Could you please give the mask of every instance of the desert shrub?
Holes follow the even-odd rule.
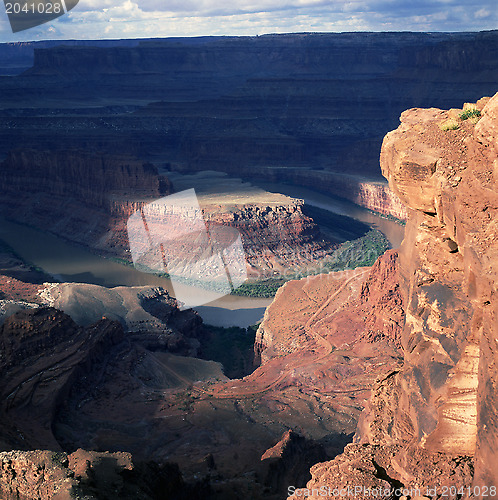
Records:
[[[448,119],[439,124],[439,128],[444,131],[453,130],[455,130],[459,128],[459,126],[458,122],[453,119]]]
[[[459,116],[461,120],[473,119],[477,119],[481,117],[481,112],[476,108],[468,108],[463,110],[463,111]]]

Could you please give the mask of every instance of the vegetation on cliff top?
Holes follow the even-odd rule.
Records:
[[[480,110],[476,108],[468,108],[463,110],[463,111],[459,116],[461,120],[473,119],[477,119],[480,118],[481,114]]]

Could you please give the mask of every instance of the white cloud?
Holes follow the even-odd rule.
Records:
[[[475,12],[474,17],[477,19],[485,19],[489,17],[490,17],[491,13],[488,9],[482,8],[481,9]]]

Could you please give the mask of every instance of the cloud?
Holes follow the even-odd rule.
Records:
[[[126,38],[214,35],[255,35],[259,34],[306,31],[475,31],[496,28],[498,21],[495,0],[264,0],[162,0],[80,0],[79,4],[68,14],[51,23],[55,33],[45,25],[14,35],[10,31],[6,15],[0,16],[0,41],[77,38]]]

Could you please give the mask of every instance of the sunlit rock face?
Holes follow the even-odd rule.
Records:
[[[402,113],[400,126],[385,137],[381,154],[382,170],[392,189],[408,207],[409,215],[405,237],[399,252],[400,285],[406,316],[402,337],[404,366],[378,382],[368,406],[361,416],[354,444],[348,446],[345,453],[333,461],[314,466],[308,488],[316,488],[334,481],[335,485],[358,483],[367,486],[411,488],[431,484],[437,491],[422,491],[419,496],[442,498],[445,487],[464,488],[466,494],[475,493],[479,487],[488,489],[489,496],[497,497],[489,487],[498,483],[497,464],[497,344],[498,340],[496,286],[498,266],[498,245],[496,219],[498,204],[496,169],[498,154],[498,94],[491,98],[484,98],[459,110],[413,109]],[[462,120],[463,112],[471,117]]]
[[[456,111],[424,110],[409,110],[402,115],[400,128],[385,137],[381,158],[382,168],[393,189],[412,211],[407,228],[407,234],[400,253],[401,280],[407,306],[403,342],[405,362],[402,378],[407,387],[405,408],[413,425],[413,440],[428,450],[479,456],[488,445],[489,438],[482,440],[490,413],[495,411],[494,404],[484,403],[495,396],[493,366],[495,357],[490,350],[496,336],[493,320],[494,276],[496,272],[496,229],[494,219],[497,198],[493,169],[497,157],[496,124],[497,96],[487,103],[482,99],[475,108],[482,111],[482,117],[476,125],[470,119],[462,121]],[[442,130],[447,119],[453,119],[459,128],[452,130]],[[477,474],[486,472],[477,464]]]

